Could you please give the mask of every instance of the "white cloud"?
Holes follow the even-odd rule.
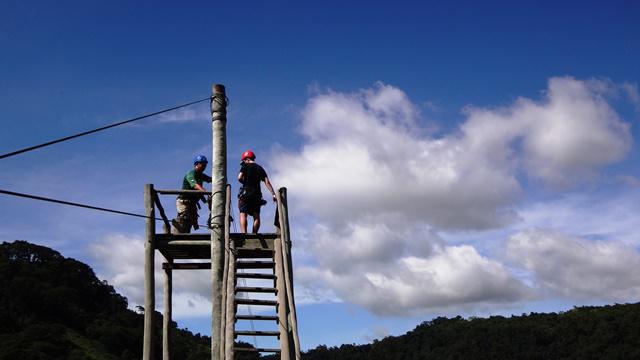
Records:
[[[481,256],[470,246],[441,247],[429,257],[405,256],[386,264],[379,264],[374,267],[350,266],[346,263],[339,269],[329,267],[313,268],[309,267],[301,269],[305,276],[303,283],[308,279],[319,280],[336,292],[343,300],[361,305],[380,315],[406,315],[436,309],[441,309],[467,304],[477,304],[515,301],[527,296],[528,289],[511,276],[501,264]]]
[[[640,254],[634,247],[613,241],[594,241],[568,236],[560,233],[538,229],[521,232],[511,237],[507,243],[507,252],[510,259],[521,266],[532,272],[537,282],[542,288],[567,297],[598,299],[621,301],[636,299],[640,296]]]
[[[592,193],[586,194],[578,193],[564,194],[547,201],[531,203],[523,207],[518,211],[523,221],[515,227],[524,230],[534,228],[541,228],[582,238],[599,239],[613,239],[632,246],[640,246],[640,240],[637,230],[640,226],[640,219],[633,215],[640,212],[640,191],[636,188],[618,188],[617,192]]]
[[[129,300],[130,306],[139,305],[144,305],[144,240],[140,237],[131,238],[120,234],[106,235],[100,242],[94,243],[89,246],[89,251],[91,255],[97,261],[98,265],[96,266],[99,278],[107,280],[121,294]],[[161,264],[161,260],[156,257],[156,270],[155,275],[156,279],[162,279]]]
[[[600,95],[608,83],[595,81],[581,81],[570,78],[555,78],[550,80],[546,98],[539,102],[522,98],[510,107],[498,109],[467,108],[467,118],[458,131],[440,138],[421,137],[422,131],[416,125],[418,113],[415,107],[399,89],[381,83],[374,89],[363,90],[355,94],[328,93],[311,98],[303,113],[301,130],[307,141],[299,152],[282,152],[275,154],[272,164],[277,181],[296,188],[295,199],[300,205],[324,219],[336,220],[360,218],[368,214],[399,213],[405,217],[423,221],[441,229],[480,229],[503,226],[517,218],[511,207],[522,192],[517,176],[520,168],[533,177],[554,186],[572,184],[595,175],[600,168],[620,159],[629,150],[631,140],[627,124],[622,122]]]
[[[139,236],[128,236],[120,234],[112,234],[106,236],[99,242],[94,243],[89,246],[89,252],[97,262],[98,276],[108,281],[119,293],[128,298],[131,307],[138,305],[144,305],[144,239]],[[211,288],[210,271],[202,270],[175,270],[173,274],[173,314],[175,318],[188,318],[202,316],[211,314]],[[155,274],[156,308],[159,312],[163,307],[163,285],[164,273],[162,269],[163,256],[156,252],[155,259]]]
[[[206,296],[191,292],[178,292],[172,296],[172,310],[173,308],[172,317],[178,319],[196,318],[201,317],[211,316],[212,310],[212,305],[210,299],[210,293]]]
[[[276,151],[270,163],[276,182],[289,186],[293,213],[315,221],[301,242],[306,256],[312,256],[312,261],[299,268],[297,280],[305,289],[327,289],[304,292],[309,301],[336,296],[340,299],[362,305],[379,314],[405,314],[457,306],[483,306],[520,300],[530,295],[530,290],[505,266],[481,254],[468,243],[449,247],[437,235],[439,231],[482,230],[512,225],[520,218],[516,210],[523,189],[520,182],[523,175],[554,188],[578,185],[593,178],[606,166],[621,159],[629,150],[631,142],[628,124],[621,120],[605,99],[613,85],[607,81],[594,80],[582,81],[567,77],[551,79],[542,100],[519,99],[509,106],[491,109],[472,107],[465,109],[466,119],[456,131],[435,138],[419,126],[420,114],[416,107],[400,89],[382,84],[350,94],[329,91],[313,95],[302,113],[301,129],[306,141],[298,151]]]

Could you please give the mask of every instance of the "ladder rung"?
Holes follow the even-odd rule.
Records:
[[[274,321],[278,322],[279,320],[278,316],[257,315],[236,315],[236,320],[259,320]]]
[[[274,254],[273,250],[258,248],[255,249],[251,248],[241,248],[236,250],[236,257],[239,258],[273,258]]]
[[[273,306],[277,306],[277,301],[273,300],[252,299],[248,299],[236,298],[235,300],[236,304],[241,305],[256,305]]]
[[[236,287],[235,290],[236,293],[241,292],[263,293],[272,293],[277,294],[277,290],[276,288],[268,287]]]
[[[241,352],[265,352],[280,353],[281,351],[280,349],[274,348],[258,348],[250,347],[252,348],[244,347],[234,347],[234,351]]]
[[[276,275],[272,274],[260,273],[236,273],[236,278],[242,278],[263,279],[271,279],[275,280],[276,279]]]
[[[252,233],[230,233],[230,238],[234,240],[258,239],[260,240],[264,239],[267,240],[271,240],[275,239],[279,237],[279,234],[275,233],[260,233],[256,234]]]
[[[233,333],[237,336],[278,336],[279,338],[280,332],[276,331],[236,331]]]
[[[236,261],[236,268],[239,269],[269,269],[274,267],[275,263],[272,261],[256,261],[238,260],[240,261]]]

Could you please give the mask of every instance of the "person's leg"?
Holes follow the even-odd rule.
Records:
[[[199,229],[198,220],[199,215],[198,214],[198,209],[195,201],[189,201],[188,212],[189,210],[189,220],[187,233],[190,233],[192,226],[194,230],[198,230]]]
[[[252,232],[257,234],[259,230],[260,226],[260,212],[255,212],[252,214],[253,218],[253,230]]]
[[[176,201],[176,206],[177,214],[176,218],[172,221],[173,229],[174,227],[173,233],[185,233],[189,232],[190,225],[188,211],[189,211],[188,207],[187,202],[182,199],[178,198]]]
[[[247,214],[243,212],[240,212],[240,229],[241,233],[247,233]]]

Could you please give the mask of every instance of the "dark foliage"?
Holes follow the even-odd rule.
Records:
[[[127,309],[127,299],[116,293],[113,287],[98,279],[90,267],[76,260],[64,257],[54,250],[22,241],[6,242],[0,245],[0,360],[33,359],[136,359],[142,358],[143,315]],[[189,331],[178,329],[174,322],[172,331],[173,359],[195,360],[210,359],[210,337],[194,335]],[[162,315],[156,312],[158,318],[154,348],[156,358],[161,359],[161,337]]]
[[[451,319],[439,318],[423,323],[403,336],[391,337],[365,345],[344,345],[337,347],[320,346],[305,353],[302,358],[306,360],[354,360],[377,359],[381,360],[458,359],[640,359],[640,303],[597,307],[581,307],[559,314],[531,314],[507,318],[499,316],[466,320],[460,317]]]
[[[111,286],[97,278],[90,267],[73,259],[65,258],[54,250],[22,241],[0,244],[0,360],[29,359],[108,359],[141,359],[142,353],[143,315],[127,309],[127,300],[116,293]],[[640,303],[599,307],[581,307],[559,314],[533,314],[519,316],[464,319],[460,317],[450,319],[438,318],[421,324],[405,335],[385,338],[366,345],[343,345],[339,347],[329,347],[322,345],[303,354],[303,360],[337,360],[498,359],[640,359]],[[173,359],[198,360],[210,359],[210,338],[179,329],[173,324]],[[154,346],[156,358],[161,358],[161,337],[157,336]],[[237,360],[251,360],[261,358],[256,354],[243,354],[236,355]],[[158,319],[156,333],[161,334],[161,314],[155,312]],[[273,359],[277,357],[269,356],[262,359]]]

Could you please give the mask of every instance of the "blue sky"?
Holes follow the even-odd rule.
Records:
[[[390,334],[400,334],[435,316],[511,314],[533,311],[563,311],[575,305],[638,301],[640,293],[638,214],[640,182],[637,122],[640,118],[640,24],[640,6],[633,1],[516,3],[512,2],[345,2],[177,3],[3,1],[0,5],[0,63],[1,153],[208,96],[213,83],[226,84],[229,98],[228,143],[230,180],[238,170],[236,158],[247,148],[253,149],[277,186],[287,186],[292,197],[292,220],[301,341],[305,349],[322,344],[361,343]],[[159,188],[177,188],[195,153],[211,154],[211,134],[207,103],[0,161],[0,188],[141,213],[143,184],[152,182]],[[89,264],[134,304],[141,301],[143,223],[138,219],[5,197],[0,197],[1,241],[21,239],[52,247]],[[176,317],[180,325],[208,334],[207,278],[201,274],[185,274],[176,281]],[[171,214],[172,200],[164,200]]]

